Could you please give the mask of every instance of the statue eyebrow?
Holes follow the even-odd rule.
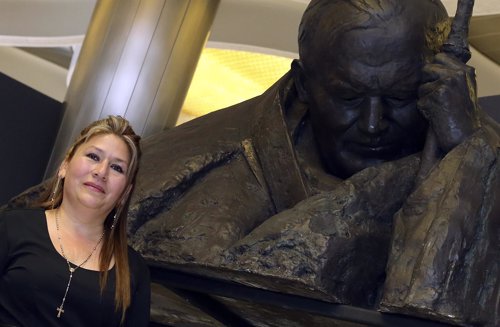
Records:
[[[408,74],[399,74],[400,78],[395,79],[390,88],[394,90],[400,90],[410,92],[416,90],[418,87],[419,81],[410,77],[414,77],[414,73],[409,72]]]
[[[355,90],[356,88],[353,84],[353,83],[337,78],[331,79],[333,80],[328,81],[328,85],[332,86],[330,87],[338,88],[351,89]]]

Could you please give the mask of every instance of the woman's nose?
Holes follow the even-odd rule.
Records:
[[[105,181],[107,178],[107,170],[108,172],[107,165],[103,162],[96,164],[92,172],[92,175],[97,178],[100,178]]]

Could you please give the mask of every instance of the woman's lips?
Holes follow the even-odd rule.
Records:
[[[105,193],[104,188],[99,185],[96,184],[91,182],[87,182],[83,184],[85,185],[91,188],[91,189],[95,189],[97,191],[103,193]]]

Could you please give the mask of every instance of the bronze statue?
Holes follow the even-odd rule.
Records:
[[[293,61],[291,71],[261,96],[211,114],[155,136],[146,141],[144,167],[134,198],[131,231],[134,246],[151,260],[280,291],[326,299],[337,302],[401,313],[463,325],[497,326],[499,322],[499,224],[500,214],[499,125],[483,113],[477,103],[474,71],[453,54],[440,51],[450,29],[450,21],[442,3],[433,0],[383,1],[339,0],[312,0],[303,17],[299,34],[300,60]]]
[[[474,69],[442,47],[450,30],[450,20],[440,0],[312,0],[305,12],[299,30],[299,60],[294,60],[290,71],[260,96],[145,139],[143,161],[131,206],[129,232],[132,236],[132,245],[151,261],[167,266],[238,281],[273,290],[466,326],[498,326],[500,322],[500,239],[500,126],[482,111],[477,102]]]

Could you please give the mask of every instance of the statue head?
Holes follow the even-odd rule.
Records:
[[[292,66],[296,86],[301,100],[307,104],[316,142],[326,170],[339,177],[346,178],[367,167],[398,159],[421,150],[425,140],[427,122],[417,108],[418,94],[422,68],[439,50],[449,30],[449,17],[440,0],[312,0],[304,13],[299,30],[299,60],[295,61]]]

